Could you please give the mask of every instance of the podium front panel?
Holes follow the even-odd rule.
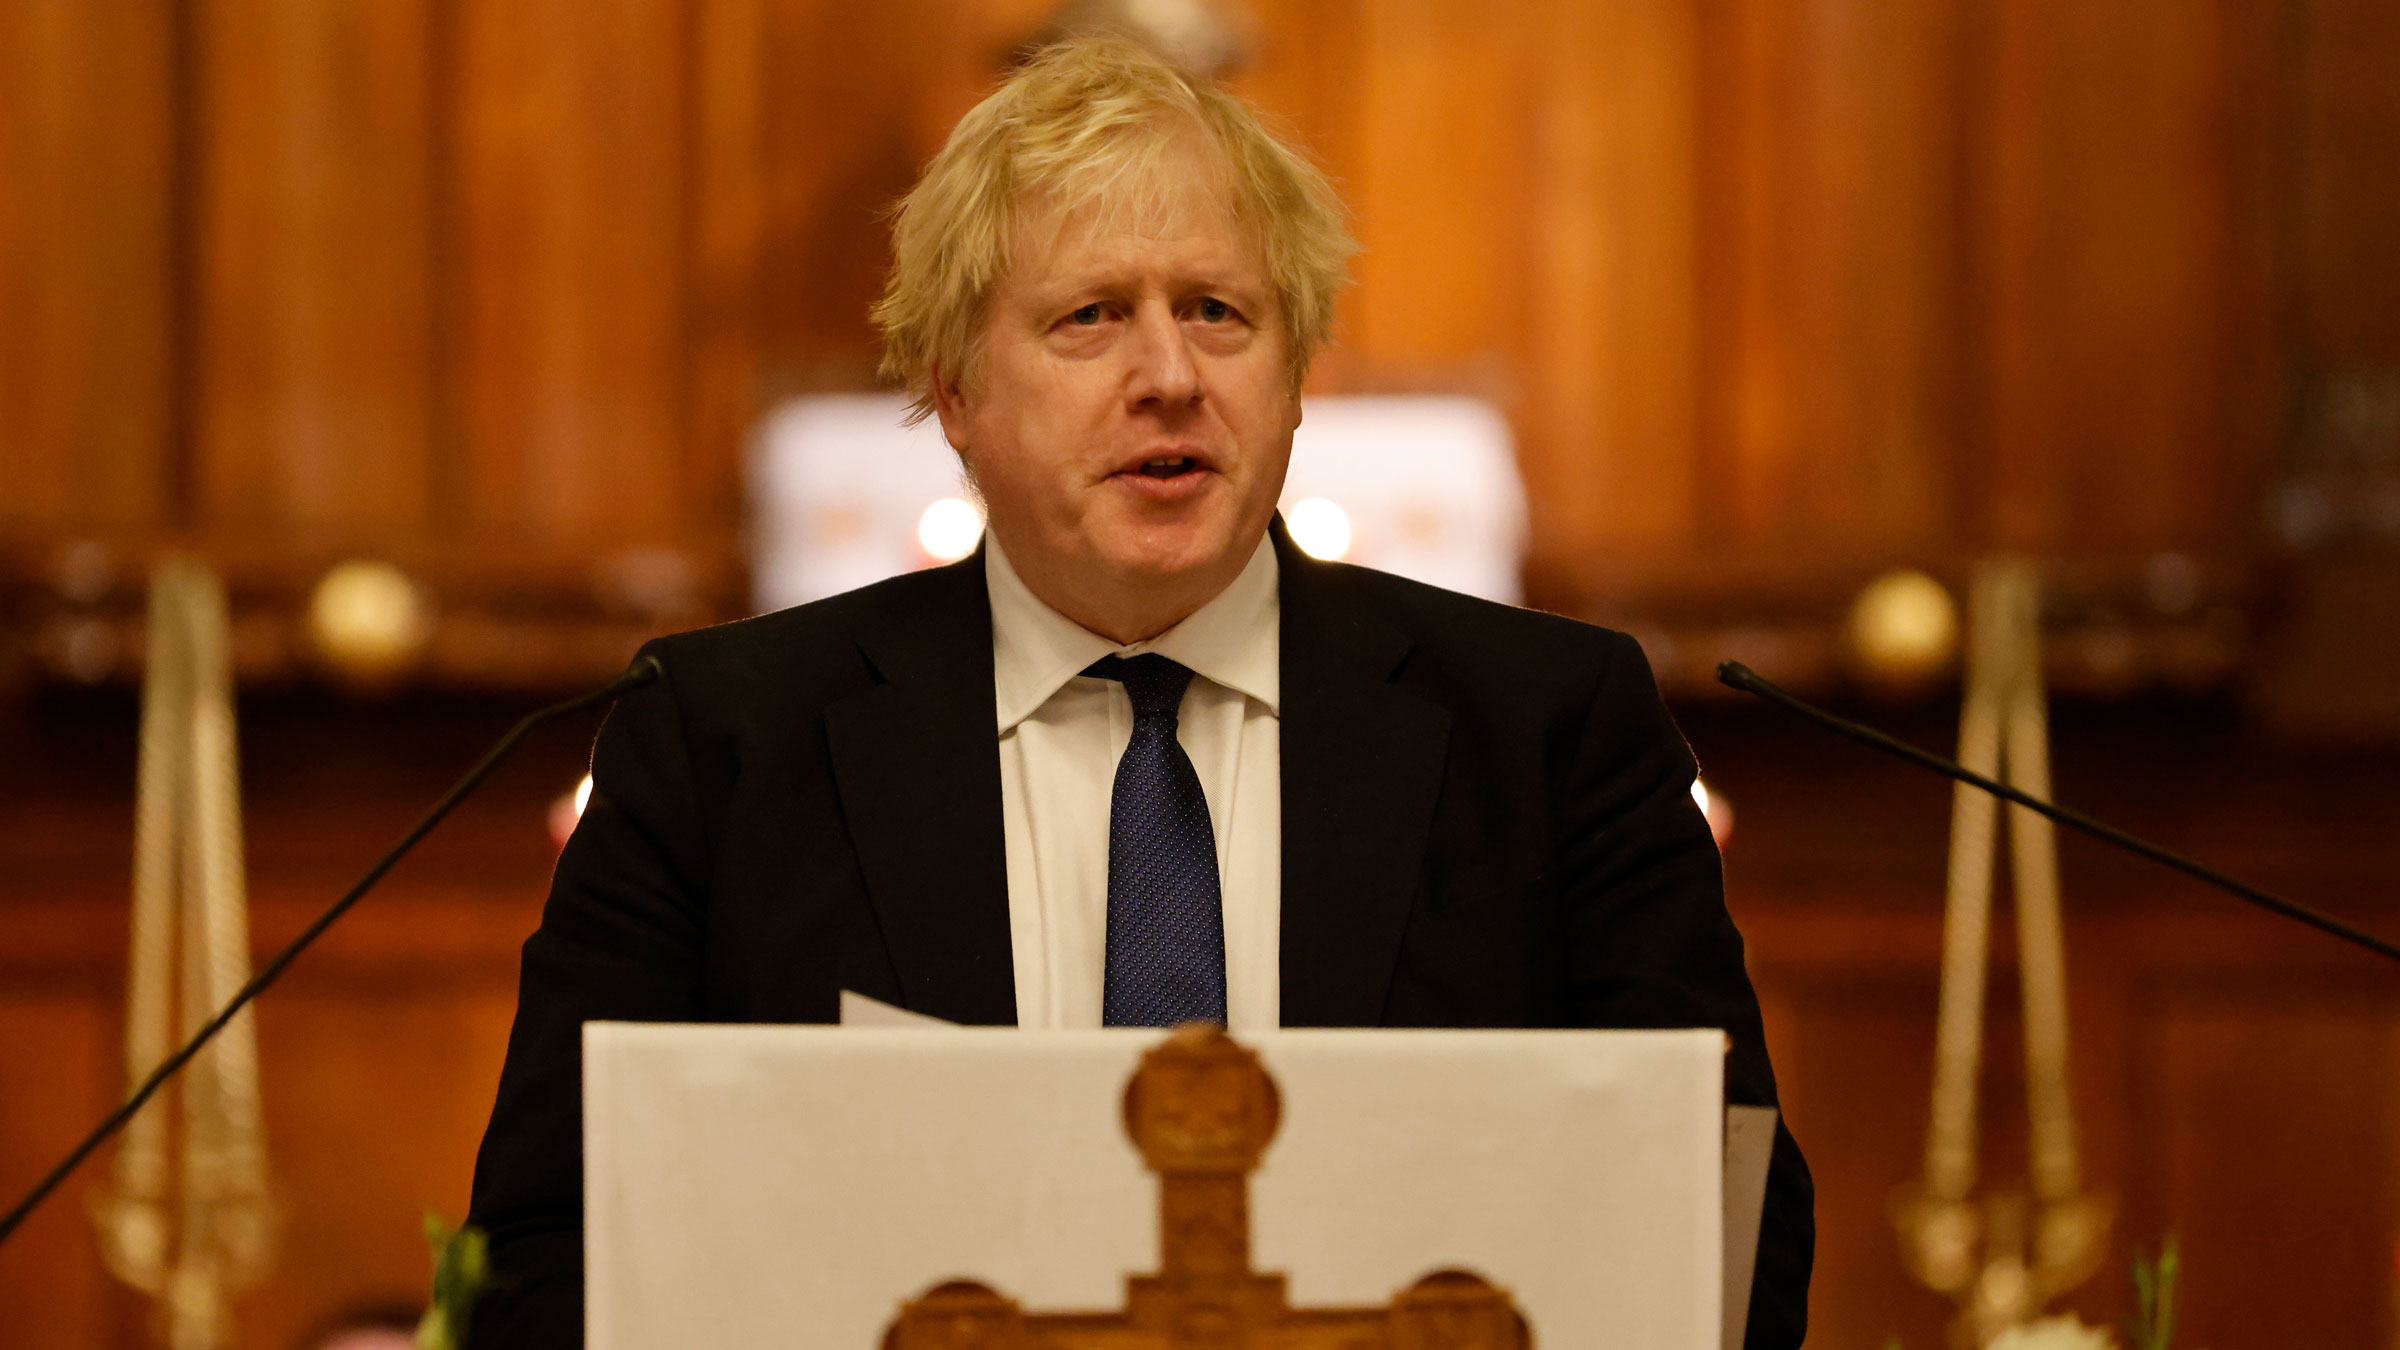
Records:
[[[874,1350],[901,1302],[948,1278],[974,1278],[1041,1312],[1119,1308],[1126,1276],[1156,1268],[1158,1190],[1122,1129],[1125,1082],[1158,1033],[1137,1031],[893,1030],[592,1023],[585,1032],[587,1314],[593,1350],[684,1348]],[[1451,1032],[1285,1031],[1245,1037],[1281,1087],[1282,1125],[1251,1185],[1254,1269],[1286,1273],[1295,1307],[1378,1305],[1435,1268],[1469,1268],[1512,1292],[1541,1347],[1717,1350],[1720,1324],[1722,1036],[1715,1032]]]

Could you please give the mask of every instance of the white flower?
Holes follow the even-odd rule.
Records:
[[[2117,1342],[2105,1328],[2087,1326],[2071,1315],[2061,1315],[2043,1319],[2007,1330],[1989,1343],[1987,1350],[2116,1350]]]

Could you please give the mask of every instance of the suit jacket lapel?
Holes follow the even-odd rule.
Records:
[[[980,553],[893,592],[857,629],[859,651],[881,680],[875,687],[827,706],[825,722],[841,804],[872,903],[909,1009],[972,1025],[1016,1023],[989,606]]]
[[[1360,1026],[1380,1023],[1418,878],[1447,753],[1450,719],[1448,712],[1391,681],[1413,647],[1405,632],[1359,605],[1341,568],[1309,559],[1292,546],[1278,519],[1274,528],[1281,579],[1281,758],[1282,762],[1281,1019],[1286,1026]]]

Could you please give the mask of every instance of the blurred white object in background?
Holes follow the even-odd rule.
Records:
[[[1507,421],[1487,402],[1462,395],[1326,396],[1307,400],[1283,495],[1287,524],[1305,549],[1297,509],[1310,498],[1337,504],[1351,531],[1343,560],[1499,602],[1519,603],[1527,503]]]
[[[1306,404],[1281,505],[1296,542],[1314,557],[1338,558],[1506,603],[1519,601],[1526,507],[1506,420],[1480,399],[1449,396],[1313,397]],[[765,419],[754,446],[748,487],[755,596],[760,609],[782,608],[839,593],[898,573],[966,556],[980,540],[982,523],[953,454],[934,422],[903,428],[904,401],[888,394],[806,396],[786,403]]]
[[[969,497],[958,462],[934,420],[904,428],[905,400],[882,394],[808,396],[790,400],[768,414],[754,442],[747,484],[754,597],[761,610],[777,609],[829,596],[940,561],[919,540],[931,504]]]
[[[984,526],[980,511],[974,504],[957,497],[946,497],[929,504],[919,519],[917,535],[920,546],[931,559],[945,563],[959,560],[973,552],[980,542]]]
[[[1296,545],[1311,557],[1325,560],[1345,560],[1354,540],[1354,531],[1347,514],[1337,503],[1323,497],[1309,497],[1293,502],[1284,512],[1286,523]]]

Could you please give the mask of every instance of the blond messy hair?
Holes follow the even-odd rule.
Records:
[[[1330,332],[1334,296],[1355,248],[1341,203],[1324,175],[1299,152],[1270,133],[1248,105],[1124,38],[1090,35],[1048,45],[965,115],[893,214],[893,266],[872,316],[884,334],[883,374],[912,393],[911,424],[932,413],[934,371],[953,383],[973,384],[989,299],[1006,275],[1033,205],[1050,213],[1094,206],[1107,215],[1137,209],[1167,186],[1156,169],[1167,150],[1197,132],[1220,155],[1219,175],[1237,219],[1256,234],[1277,299],[1295,389]]]

